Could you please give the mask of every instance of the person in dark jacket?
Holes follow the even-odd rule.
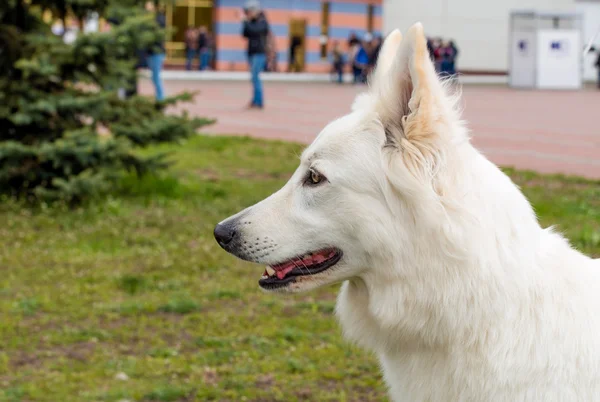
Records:
[[[427,47],[429,55],[430,58],[432,62],[435,62],[435,51],[432,39],[428,37],[427,40]]]
[[[253,89],[253,98],[248,108],[255,108],[262,109],[264,105],[262,84],[260,80],[260,73],[265,69],[266,61],[266,43],[269,32],[269,26],[266,19],[260,10],[260,4],[255,0],[249,0],[246,4],[244,16],[242,17],[243,23],[243,35],[248,41],[247,51],[250,65]]]
[[[597,86],[599,90],[600,88],[600,50],[599,50],[597,59],[595,65],[598,71],[598,79]]]
[[[598,52],[598,55],[596,61],[594,65],[597,69],[598,73],[597,88],[600,89],[600,47],[592,47],[591,46],[590,51],[594,51]]]
[[[342,85],[343,81],[344,56],[340,46],[339,41],[333,41],[333,48],[331,54],[332,69],[331,72],[337,74],[337,82]]]
[[[206,70],[209,66],[211,54],[210,34],[209,33],[206,26],[201,26],[198,31],[198,40],[199,62],[199,70]]]

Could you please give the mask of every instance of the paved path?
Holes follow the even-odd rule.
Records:
[[[497,164],[548,173],[563,173],[600,179],[600,92],[589,90],[575,92],[567,91],[519,91],[500,86],[463,86],[464,117],[469,123],[474,144]],[[237,82],[168,81],[166,85],[167,93],[175,93],[182,90],[201,91],[194,104],[186,107],[191,113],[218,118],[218,123],[205,130],[212,133],[244,135],[309,143],[329,121],[348,112],[355,95],[366,87],[342,86],[320,83],[265,83],[266,107],[263,111],[248,111],[243,109],[250,98],[250,83]],[[148,82],[142,82],[143,93],[153,93]]]

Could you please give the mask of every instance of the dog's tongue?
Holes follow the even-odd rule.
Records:
[[[302,258],[298,258],[276,266],[272,267],[278,279],[283,279],[290,272],[297,267],[301,269],[310,267],[312,265],[319,264],[336,254],[332,251],[324,251],[306,256]]]
[[[280,270],[276,270],[276,274],[278,278],[278,279],[282,280],[281,279],[285,278],[286,275],[294,269],[294,267],[293,265]]]
[[[298,265],[298,264],[291,260],[287,262],[276,266],[272,267],[278,279],[282,279]]]

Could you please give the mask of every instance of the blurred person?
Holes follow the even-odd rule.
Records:
[[[370,45],[372,39],[372,35],[368,32],[364,37],[362,42],[358,42],[354,47],[355,51],[353,59],[353,67],[354,83],[365,83],[367,77],[369,62],[369,58],[368,49]]]
[[[206,31],[206,45],[204,51],[201,56],[202,60],[202,70],[212,70],[212,63],[214,55],[214,50],[215,46],[214,35],[210,31]]]
[[[164,92],[161,74],[165,57],[165,50],[164,39],[161,39],[153,44],[150,48],[147,49],[147,63],[150,70],[153,84],[155,88],[155,97],[158,102],[164,100]],[[155,19],[157,24],[164,29],[166,25],[166,21],[165,16],[162,10],[157,10],[153,2],[149,1],[144,5],[147,11],[156,13]]]
[[[331,54],[332,69],[332,73],[337,74],[337,81],[339,84],[343,83],[344,54],[341,49],[339,41],[333,41],[333,46]]]
[[[452,52],[452,56],[450,68],[452,73],[452,75],[456,75],[457,72],[456,67],[456,62],[459,52],[459,51],[453,40],[449,40],[449,46]]]
[[[349,35],[348,42],[348,47],[349,49],[358,44],[360,44],[360,41],[357,36],[355,32],[351,32]]]
[[[433,63],[435,60],[435,51],[433,43],[433,41],[429,36],[427,39],[427,47],[430,59]]]
[[[186,60],[186,70],[191,70],[193,61],[196,57],[198,50],[198,32],[193,25],[189,25],[185,32],[184,37]]]
[[[432,41],[432,45],[434,58],[433,59],[434,65],[436,72],[440,73],[441,63],[441,51],[442,39],[438,37],[439,38],[434,38]]]
[[[600,88],[600,51],[598,51],[598,56],[595,65],[597,67],[598,73],[598,79],[597,86],[599,90]]]
[[[600,47],[592,47],[591,46],[590,51],[596,51],[598,54],[596,61],[594,65],[597,69],[598,73],[597,80],[597,88],[600,89]]]
[[[368,49],[369,57],[369,73],[374,70],[375,66],[376,66],[379,55],[383,41],[380,35],[376,35],[371,42]]]
[[[456,57],[456,48],[450,41],[444,40],[439,50],[440,64],[440,75],[446,77],[453,77],[456,73],[455,67]]]
[[[353,77],[353,82],[356,83],[357,81],[358,76],[360,72],[355,63],[355,60],[358,53],[360,49],[360,44],[357,42],[353,42],[353,44],[349,47],[348,52],[347,60],[349,61]]]
[[[253,97],[249,107],[261,109],[264,107],[263,90],[260,74],[264,69],[266,64],[266,43],[269,32],[269,26],[264,14],[261,13],[260,4],[257,0],[248,0],[241,18],[243,23],[243,35],[248,41],[247,52],[250,64],[251,76],[251,80],[253,87]]]
[[[201,26],[198,31],[198,44],[199,66],[199,70],[203,70],[207,69],[210,60],[210,56],[211,52],[209,44],[209,34],[206,26]]]
[[[297,55],[297,51],[302,45],[302,37],[295,35],[291,38],[290,42],[289,55],[288,72],[298,72],[299,70],[297,67],[297,61],[296,57]]]

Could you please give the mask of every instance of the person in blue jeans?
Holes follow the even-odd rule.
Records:
[[[151,73],[151,77],[155,90],[155,99],[160,102],[164,99],[164,92],[161,74],[165,57],[165,51],[164,40],[160,40],[152,45],[147,51],[147,63]],[[161,12],[156,12],[156,21],[159,26],[164,29],[166,24],[165,15]],[[146,3],[146,9],[151,12],[155,11],[154,3],[150,1]]]
[[[199,30],[198,40],[199,58],[199,70],[207,70],[210,66],[210,61],[212,57],[212,36],[205,26],[201,26]]]
[[[248,57],[250,65],[251,76],[251,80],[253,88],[253,97],[248,108],[255,108],[262,109],[264,106],[263,92],[262,83],[260,79],[260,73],[265,70],[266,62],[266,42],[269,31],[269,26],[264,15],[260,10],[260,5],[258,1],[254,0],[249,0],[246,4],[244,11],[243,24],[243,35],[248,41]]]

